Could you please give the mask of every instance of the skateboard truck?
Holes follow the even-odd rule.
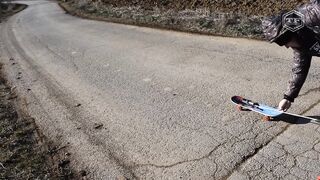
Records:
[[[237,105],[236,107],[238,111],[253,111],[249,109],[247,109],[245,108],[240,105]],[[271,121],[272,119],[272,117],[268,116],[263,116],[262,120],[265,121]]]
[[[255,108],[261,110],[259,111],[263,111],[263,109],[259,108],[259,103],[255,102],[252,101],[244,98],[239,99],[243,104],[247,104],[248,105],[252,107],[250,108]],[[237,104],[237,109],[240,111],[250,111],[252,110],[242,107],[244,106],[238,105]]]
[[[238,111],[252,111],[249,109],[245,108],[240,105],[237,105],[236,107]]]

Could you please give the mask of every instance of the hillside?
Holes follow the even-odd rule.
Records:
[[[111,5],[116,7],[133,6],[140,6],[145,9],[151,10],[155,7],[165,10],[171,9],[175,11],[182,11],[188,9],[194,10],[197,9],[207,9],[214,12],[219,11],[227,13],[241,13],[249,15],[270,15],[278,12],[285,9],[292,9],[299,5],[309,1],[303,0],[271,1],[257,0],[231,1],[233,0],[191,0],[193,1],[185,0],[144,0],[136,1],[138,0],[133,1],[123,0],[102,0],[101,3],[107,5]]]
[[[253,38],[259,39],[263,38],[261,27],[261,20],[263,17],[278,13],[282,10],[291,10],[308,1],[299,0],[277,1],[247,0],[242,1],[220,0],[195,0],[191,1],[181,0],[143,0],[139,1],[115,0],[100,0],[96,1],[80,0],[79,1],[72,0],[60,3],[70,14],[81,16],[86,18],[95,19],[128,24],[177,30],[182,31],[225,36]]]

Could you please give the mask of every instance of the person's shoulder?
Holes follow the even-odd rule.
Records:
[[[310,0],[310,3],[320,3],[320,0]]]
[[[320,0],[311,0],[310,2],[302,5],[298,7],[297,8],[296,10],[303,15],[304,23],[307,26],[311,26],[309,27],[315,26],[319,26],[320,24]]]

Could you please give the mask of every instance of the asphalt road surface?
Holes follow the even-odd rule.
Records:
[[[284,122],[261,122],[261,115],[251,112],[237,112],[229,99],[234,95],[239,95],[275,106],[281,99],[290,76],[292,52],[288,49],[264,42],[248,40],[198,35],[116,24],[82,19],[68,15],[54,1],[22,1],[30,6],[0,25],[1,41],[1,60],[9,80],[16,89],[22,100],[22,105],[35,119],[40,128],[48,138],[54,140],[62,146],[66,146],[71,153],[73,166],[78,170],[86,170],[90,179],[134,178],[141,179],[272,179],[316,179],[320,174],[320,127],[312,124],[291,124]],[[315,116],[319,115],[320,60],[314,58],[308,79],[290,112]]]

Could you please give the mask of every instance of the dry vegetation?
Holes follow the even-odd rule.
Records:
[[[225,0],[195,0],[191,1],[183,0],[132,0],[134,1],[122,0],[69,0],[60,4],[71,14],[89,18],[129,24],[178,30],[183,31],[235,37],[263,38],[261,27],[261,20],[264,16],[273,14],[285,9],[290,10],[308,1],[302,0],[274,1],[250,0],[239,1]]]
[[[257,0],[245,0],[241,1],[225,0],[168,0],[135,0],[131,1],[125,0],[102,0],[100,1],[102,4],[111,5],[116,7],[133,6],[141,6],[142,8],[151,10],[155,7],[165,10],[171,9],[175,11],[182,11],[188,9],[195,10],[200,8],[204,8],[214,12],[219,11],[228,13],[233,12],[241,13],[249,15],[270,15],[284,9],[291,9],[302,3],[309,2],[305,0],[295,0],[279,1],[271,0],[273,1]]]

